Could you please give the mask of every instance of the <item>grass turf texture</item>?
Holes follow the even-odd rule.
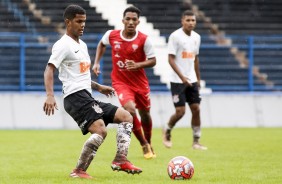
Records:
[[[143,169],[143,173],[133,176],[123,172],[113,172],[110,167],[111,162],[115,154],[116,149],[115,136],[115,129],[109,129],[107,138],[100,148],[87,172],[96,179],[92,180],[75,179],[68,177],[69,174],[74,167],[81,150],[82,145],[89,135],[82,136],[79,130],[0,130],[0,184],[36,184],[40,183],[45,184],[61,183],[76,184],[98,183],[103,184],[137,183],[144,184],[184,183],[211,184],[209,183],[224,184],[231,184],[252,183],[254,184],[265,183],[271,184],[282,183],[282,128],[204,128],[202,131],[202,143],[210,148],[206,151],[200,151],[192,150],[191,145],[192,140],[190,128],[175,128],[172,133],[173,147],[170,149],[165,148],[162,143],[161,129],[153,129],[153,145],[157,155],[157,159],[147,160],[143,159],[141,148],[135,137],[133,135],[128,158],[131,162]],[[170,159],[181,155],[185,156],[191,159],[195,167],[195,173],[192,179],[188,181],[174,181],[169,178],[167,172],[167,165]]]

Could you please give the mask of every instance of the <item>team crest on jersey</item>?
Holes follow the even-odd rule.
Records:
[[[95,110],[96,113],[102,113],[104,111],[97,105],[99,104],[95,104],[91,107]]]
[[[179,101],[179,95],[173,95],[172,98],[174,103],[178,103]]]
[[[132,47],[135,52],[138,47],[138,45],[136,44],[132,44]]]

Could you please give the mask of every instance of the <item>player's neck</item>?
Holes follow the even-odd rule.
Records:
[[[191,36],[191,34],[192,30],[188,30],[182,29],[185,34],[189,36]]]
[[[132,32],[126,32],[124,29],[122,33],[122,34],[124,38],[129,39],[133,38],[136,34],[136,31]]]
[[[73,35],[68,33],[66,33],[68,36],[72,38],[72,39],[78,43],[79,43],[79,37]]]

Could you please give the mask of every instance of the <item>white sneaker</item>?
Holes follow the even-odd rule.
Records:
[[[204,146],[199,143],[193,143],[192,148],[196,150],[207,150],[208,148]]]

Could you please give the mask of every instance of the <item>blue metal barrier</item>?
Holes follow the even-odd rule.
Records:
[[[254,52],[258,51],[273,50],[278,53],[282,53],[282,36],[276,36],[271,37],[253,36],[229,36],[236,41],[229,46],[221,46],[214,44],[206,44],[203,40],[201,45],[201,49],[206,50],[213,49],[222,50],[227,48],[236,47],[247,52],[247,57],[249,62],[248,71],[248,85],[233,85],[229,84],[221,85],[210,85],[208,84],[206,85],[216,91],[271,91],[275,90],[278,91],[282,90],[282,84],[274,84],[274,86],[260,85],[255,84],[253,72],[253,68],[256,64],[258,59],[254,57]],[[46,48],[46,52],[54,43],[61,35],[55,34],[48,34],[40,35],[17,33],[0,33],[0,50],[1,58],[4,57],[5,49],[10,48],[15,48],[21,51],[18,53],[13,53],[19,55],[19,61],[16,60],[11,62],[18,62],[19,66],[19,82],[16,84],[12,84],[6,83],[2,85],[0,81],[0,91],[30,91],[34,90],[36,91],[40,91],[44,90],[44,84],[39,84],[30,86],[26,80],[27,72],[26,74],[27,61],[26,57],[27,55],[26,50],[30,48]],[[88,44],[88,48],[95,51],[98,42],[101,38],[102,34],[86,34],[82,37]],[[40,42],[36,39],[43,36],[50,39],[50,41],[44,42]],[[153,86],[154,91],[164,91],[163,86]],[[105,76],[104,78],[103,73],[98,78],[98,83],[103,83]],[[55,89],[60,91],[61,85],[55,84]],[[202,40],[210,37],[207,36],[202,36]],[[0,63],[0,70],[5,70]],[[101,63],[101,70],[103,70],[103,60]],[[272,39],[276,43],[270,43]],[[257,43],[260,39],[262,43]],[[280,58],[281,62],[282,67],[282,58]],[[89,54],[93,56],[93,52]],[[46,59],[45,66],[48,59]],[[2,78],[4,82],[6,80]]]

